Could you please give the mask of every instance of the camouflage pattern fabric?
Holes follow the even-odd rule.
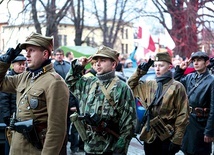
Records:
[[[103,121],[108,122],[110,128],[116,132],[120,135],[119,139],[111,134],[106,132],[100,133],[87,129],[86,130],[87,135],[88,139],[84,144],[84,150],[88,153],[102,154],[104,152],[112,152],[116,150],[122,150],[126,153],[128,149],[128,146],[132,137],[134,130],[134,121],[136,121],[135,101],[131,90],[125,82],[118,80],[114,85],[110,91],[108,92],[114,103],[114,107],[110,104],[101,90],[100,86],[96,86],[94,90],[90,91],[94,83],[99,83],[98,78],[94,76],[86,77],[82,76],[81,72],[83,69],[83,67],[79,65],[78,60],[73,60],[71,64],[71,68],[65,80],[69,88],[78,99],[80,104],[80,114],[83,115],[87,113],[91,114],[96,113],[101,117]],[[113,79],[110,79],[104,82],[100,81],[107,88]]]

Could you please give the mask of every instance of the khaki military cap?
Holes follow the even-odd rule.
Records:
[[[171,64],[172,64],[172,59],[168,52],[158,52],[155,57],[155,61],[165,61]]]
[[[26,41],[20,45],[21,50],[22,49],[26,49],[26,45],[32,45],[42,47],[48,50],[49,50],[50,53],[53,49],[53,37],[42,36],[41,34],[35,33],[34,32],[28,37],[27,37]]]
[[[96,59],[98,57],[102,57],[111,58],[117,62],[120,60],[118,60],[119,54],[117,51],[105,46],[101,46],[98,50],[93,56],[93,59]]]

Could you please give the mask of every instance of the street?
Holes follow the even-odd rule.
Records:
[[[140,144],[136,138],[134,138],[130,141],[132,142],[130,143],[127,155],[145,155],[143,147],[144,146]],[[84,155],[84,152],[80,152],[73,154],[71,154],[71,152],[69,148],[70,142],[67,147],[68,149],[68,154],[66,155]],[[176,155],[184,155],[180,150]],[[139,137],[139,136],[140,135],[136,136]]]

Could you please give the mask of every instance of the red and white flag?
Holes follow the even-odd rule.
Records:
[[[138,28],[138,36],[137,34],[139,41],[139,45],[144,47],[145,48],[150,50],[151,51],[155,52],[156,48],[155,45],[155,41],[154,43],[153,39],[148,30],[144,29],[140,26]]]
[[[159,44],[165,46],[163,47],[167,47],[169,50],[173,50],[175,48],[175,44],[169,33],[168,33],[166,29],[165,28],[164,33],[160,34],[159,39]]]

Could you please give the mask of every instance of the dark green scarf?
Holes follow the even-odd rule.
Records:
[[[158,83],[158,87],[155,94],[154,105],[160,105],[162,102],[162,98],[159,103],[156,103],[158,99],[161,95],[163,90],[163,85],[168,82],[172,79],[172,72],[170,71],[168,71],[160,77],[156,77],[156,82]]]

